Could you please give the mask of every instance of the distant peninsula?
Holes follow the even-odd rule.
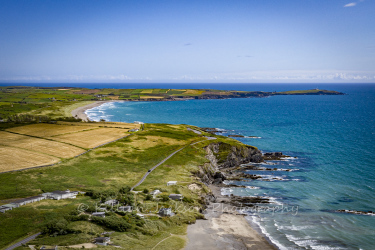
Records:
[[[266,97],[280,95],[344,95],[344,93],[335,91],[315,89],[311,90],[301,90],[281,92],[247,91],[224,90],[204,89],[115,89],[111,88],[95,89],[68,87],[36,87],[14,86],[0,87],[0,120],[7,121],[15,115],[44,116],[51,118],[65,118],[72,117],[71,112],[79,107],[84,106],[97,101],[173,101],[195,99],[217,99],[240,98]],[[12,119],[20,119],[19,117],[15,118]]]

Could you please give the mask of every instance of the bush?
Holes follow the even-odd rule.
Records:
[[[42,229],[42,233],[47,234],[53,234],[57,235],[62,234],[67,234],[68,232],[68,222],[66,219],[62,218],[60,219],[56,219],[46,223],[46,224]]]
[[[128,186],[124,186],[126,187],[123,187],[119,189],[119,193],[124,194],[126,194],[130,192],[131,188]]]
[[[190,198],[186,197],[183,197],[182,201],[185,202],[190,203],[194,203],[194,200]]]
[[[92,222],[99,225],[104,226],[111,229],[116,230],[114,231],[124,232],[132,228],[132,225],[128,222],[125,219],[114,216],[108,216],[104,218],[100,217],[92,217]]]
[[[146,187],[143,191],[144,194],[148,194],[149,192],[149,191]]]
[[[119,197],[118,200],[122,203],[126,204],[127,205],[134,206],[134,200],[135,202],[134,195],[135,194],[130,193],[123,196],[124,197]]]
[[[145,198],[145,200],[152,200],[152,198],[153,198],[151,194],[147,194]]]
[[[160,197],[163,202],[169,201],[169,196],[167,195],[161,195]]]
[[[67,221],[72,221],[70,222],[77,221],[87,221],[89,217],[89,215],[85,214],[81,214],[83,215],[68,215],[64,217]]]

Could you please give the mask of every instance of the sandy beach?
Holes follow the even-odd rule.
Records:
[[[73,117],[79,118],[83,120],[83,121],[87,121],[89,120],[86,114],[85,113],[86,110],[99,106],[107,102],[112,102],[110,101],[99,101],[92,103],[78,108],[72,111],[71,113]]]
[[[248,249],[259,250],[278,249],[270,243],[260,234],[250,226],[244,215],[239,214],[235,211],[234,207],[220,202],[222,200],[228,198],[220,194],[220,188],[210,185],[210,187],[217,200],[213,203],[211,203],[205,211],[205,220],[197,220],[195,224],[189,225],[187,230],[188,242],[185,249],[189,250],[206,249],[204,250],[233,249]]]
[[[244,215],[237,213],[233,206],[221,203],[222,200],[228,199],[228,197],[221,195],[220,188],[213,185],[209,186],[216,198],[215,202],[209,204],[207,208],[204,212],[205,220],[197,220],[195,224],[189,225],[187,232],[188,242],[185,249],[190,250],[204,249],[208,250],[225,249],[251,249],[258,250],[278,249],[266,240],[263,236],[250,226]],[[98,101],[78,108],[72,111],[72,116],[80,118],[84,121],[88,121],[88,117],[85,113],[86,110],[99,106],[109,101]]]

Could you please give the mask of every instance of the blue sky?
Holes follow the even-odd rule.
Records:
[[[100,82],[193,83],[267,83],[314,83],[375,82],[375,0],[287,0],[207,1],[203,0],[145,1],[50,0],[39,1],[35,0],[0,0],[0,83],[44,82],[63,83],[78,82],[91,83]]]

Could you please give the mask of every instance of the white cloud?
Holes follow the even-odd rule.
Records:
[[[347,3],[349,4],[344,5],[344,7],[352,7],[356,6],[357,3],[353,2],[351,3]]]
[[[148,82],[171,82],[176,83],[185,82],[216,83],[227,82],[240,83],[347,83],[364,82],[375,83],[375,71],[354,71],[332,70],[277,70],[275,71],[252,71],[209,74],[196,74],[176,76],[152,77],[143,76],[131,77],[122,74],[116,75],[79,75],[57,76],[26,76],[0,77],[0,82],[4,82],[8,83],[15,82],[59,82],[70,83],[81,82],[85,83],[89,82],[96,83],[125,83]]]

